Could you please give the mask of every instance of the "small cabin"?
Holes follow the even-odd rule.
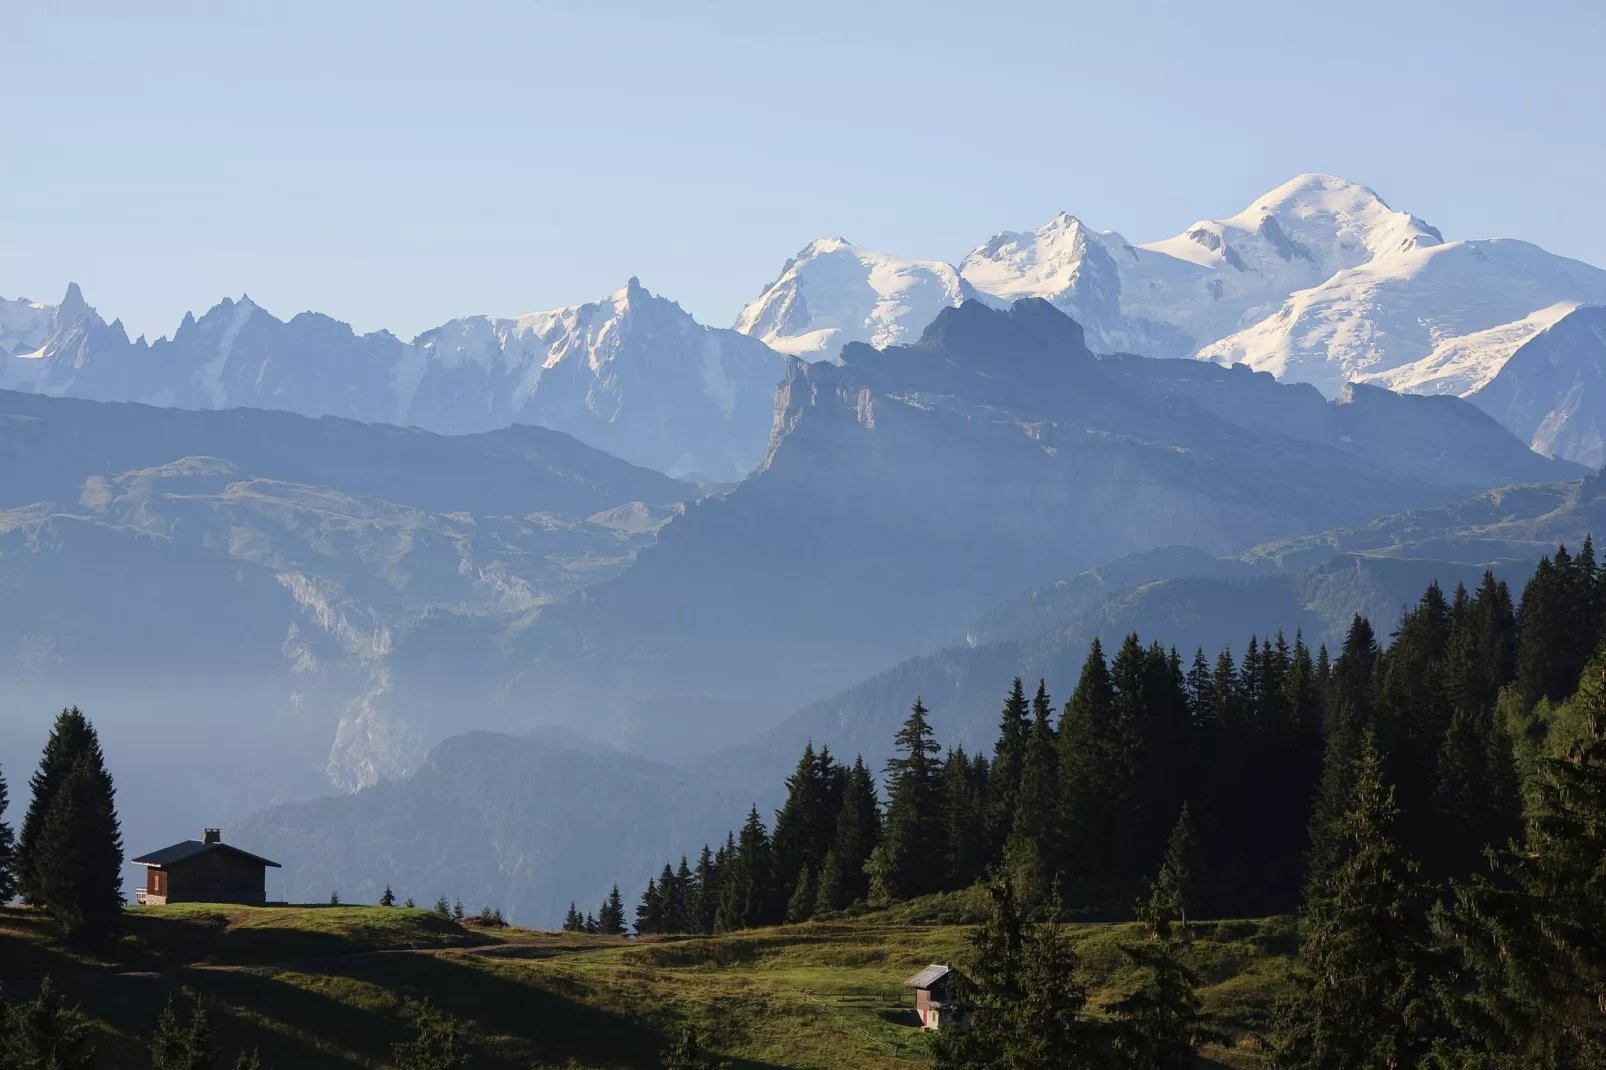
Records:
[[[204,829],[202,840],[188,840],[134,859],[131,863],[147,866],[146,885],[136,891],[137,903],[155,905],[186,902],[229,903],[262,906],[265,902],[265,872],[267,867],[280,868],[280,864],[223,843],[221,829]]]
[[[964,1028],[968,1021],[968,1005],[961,997],[958,989],[965,977],[949,965],[933,964],[908,979],[904,986],[916,989],[915,1010],[923,1029],[936,1030],[946,1026]]]

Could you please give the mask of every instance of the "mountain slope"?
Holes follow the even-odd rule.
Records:
[[[416,655],[407,639],[441,618],[483,650],[555,598],[620,573],[697,489],[592,449],[559,432],[528,426],[454,439],[421,431],[260,410],[188,411],[0,392],[0,606],[0,763],[20,769],[37,753],[40,711],[81,702],[119,756],[119,782],[129,835],[206,809],[217,820],[283,797],[361,784],[406,770],[449,724],[461,725],[470,712],[453,696],[473,691],[460,668],[443,692],[401,693],[397,660]],[[407,720],[402,710],[428,710],[434,720]],[[494,693],[503,680],[478,681]]]
[[[1492,380],[1467,397],[1544,455],[1562,457],[1595,467],[1606,464],[1606,323],[1606,307],[1581,307],[1569,312],[1519,347]]]
[[[999,312],[973,301],[942,313],[916,346],[847,346],[838,364],[794,362],[780,394],[775,436],[763,468],[728,496],[692,507],[622,576],[544,611],[520,639],[552,719],[623,703],[696,695],[747,701],[767,711],[821,696],[903,658],[951,641],[1003,591],[1020,590],[1137,549],[1183,544],[1215,554],[1237,553],[1267,539],[1360,520],[1387,509],[1453,500],[1484,486],[1576,474],[1579,469],[1539,458],[1474,407],[1453,398],[1405,398],[1363,386],[1330,403],[1314,389],[1201,362],[1093,357],[1075,324],[1043,301],[1029,300]]]
[[[481,432],[520,422],[552,427],[637,464],[666,472],[728,482],[744,475],[761,460],[773,412],[773,391],[783,374],[783,359],[762,345],[733,331],[704,328],[672,302],[651,295],[633,278],[626,287],[599,302],[509,319],[478,317],[455,320],[406,343],[384,331],[358,336],[345,323],[310,312],[282,322],[246,298],[224,301],[198,319],[187,316],[171,339],[129,342],[119,323],[107,326],[74,287],[41,328],[41,312],[6,314],[17,321],[14,347],[44,338],[36,349],[0,358],[0,385],[47,394],[203,409],[249,406],[414,426],[449,434]]]

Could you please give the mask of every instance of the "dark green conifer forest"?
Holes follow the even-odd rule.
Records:
[[[1189,920],[1294,913],[1301,919],[1298,995],[1281,1006],[1263,1042],[1278,1067],[1606,1067],[1606,653],[1601,652],[1606,580],[1590,543],[1543,558],[1518,599],[1490,572],[1475,591],[1429,586],[1384,634],[1357,616],[1336,653],[1273,630],[1232,651],[1182,653],[1130,634],[1110,656],[1096,640],[1064,705],[1017,679],[1006,694],[991,755],[946,751],[917,698],[878,782],[860,759],[849,770],[810,745],[792,776],[771,837],[755,807],[740,833],[695,868],[667,866],[643,899],[638,932],[710,932],[786,921],[989,883],[993,919],[978,932],[971,969],[972,1031],[938,1045],[944,1066],[1185,1065],[1208,1034],[1188,973],[1168,950],[1188,937]],[[1081,1005],[1073,957],[1057,935],[1061,921],[1135,918],[1148,922],[1155,943],[1127,951],[1151,981],[1128,1001],[1093,1020]],[[1035,1023],[1022,985],[1059,1001]]]

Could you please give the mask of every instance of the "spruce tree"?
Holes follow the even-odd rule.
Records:
[[[843,886],[842,874],[838,854],[834,850],[828,854],[817,883],[815,901],[812,912],[816,915],[837,911],[848,905]]]
[[[1013,825],[1028,730],[1030,725],[1028,704],[1020,677],[1016,677],[1006,698],[1000,718],[999,732],[989,773],[987,799],[988,861],[995,862],[1001,858]]]
[[[988,885],[989,917],[971,936],[971,954],[967,966],[968,984],[962,985],[960,994],[971,1002],[970,1027],[963,1030],[940,1029],[934,1048],[934,1065],[940,1070],[990,1070],[999,1066],[1018,1070],[1091,1070],[1102,1065],[1098,1027],[1085,1016],[1086,990],[1078,971],[1079,961],[1060,927],[1058,900],[1049,901],[1047,920],[1036,924],[1006,878]]]
[[[692,933],[710,934],[714,933],[721,888],[721,873],[715,862],[715,857],[706,843],[700,853],[695,876],[695,891],[688,894],[688,922],[685,930]]]
[[[637,934],[657,933],[663,931],[664,918],[663,899],[658,883],[655,879],[650,878],[636,911],[634,928]]]
[[[8,806],[8,792],[2,769],[0,772],[0,905],[7,903],[14,897],[17,891],[17,883],[15,873],[15,843],[13,829],[4,819]]]
[[[888,760],[886,770],[888,801],[882,843],[884,862],[880,868],[884,890],[891,899],[906,899],[938,891],[943,878],[943,833],[937,762],[932,757],[942,749],[933,737],[924,705],[918,697],[893,742],[902,755]]]
[[[667,909],[673,933],[687,933],[699,931],[694,926],[693,918],[697,893],[697,880],[690,867],[686,856],[682,855],[673,882],[673,897],[667,905]]]
[[[111,779],[98,763],[98,749],[82,752],[55,794],[47,816],[32,847],[30,878],[34,897],[69,938],[101,940],[120,932],[123,904],[121,890],[122,844]]]
[[[1416,1067],[1432,1047],[1439,1028],[1434,989],[1442,970],[1427,923],[1427,903],[1416,881],[1416,865],[1402,854],[1393,836],[1398,812],[1372,734],[1365,734],[1354,766],[1350,804],[1338,827],[1341,839],[1331,872],[1312,884],[1302,915],[1298,997],[1280,1007],[1273,1044],[1275,1066],[1287,1068]]]
[[[1606,691],[1606,659],[1596,659],[1575,701],[1586,712],[1581,732],[1560,756],[1540,760],[1534,774],[1526,843],[1509,845],[1493,854],[1494,878],[1479,876],[1455,887],[1456,903],[1443,919],[1477,984],[1472,997],[1450,1005],[1464,1036],[1468,1066],[1564,1068],[1606,1066],[1606,885]]]
[[[787,905],[785,921],[795,924],[809,920],[814,913],[818,896],[818,890],[813,869],[806,868],[800,875]]]
[[[7,1016],[9,1024],[0,1053],[0,1066],[22,1070],[89,1070],[96,1064],[93,1042],[94,1027],[77,1005],[68,1005],[56,990],[50,977],[45,976],[33,1000],[12,1007]]]
[[[826,811],[828,791],[825,781],[830,774],[822,768],[811,741],[805,748],[792,775],[786,779],[787,797],[784,805],[776,814],[772,839],[775,863],[775,880],[784,895],[791,896],[803,870],[818,866],[830,842],[835,810]]]
[[[1197,991],[1201,979],[1178,958],[1175,946],[1169,940],[1145,945],[1121,945],[1122,953],[1144,978],[1141,986],[1108,1007],[1116,1026],[1113,1046],[1119,1064],[1134,1070],[1190,1070],[1198,1065],[1198,1050],[1203,1043],[1223,1041],[1222,1035],[1210,1026],[1211,1015],[1203,1011],[1203,1001]]]
[[[624,906],[617,884],[614,884],[608,896],[598,910],[597,924],[599,933],[603,935],[618,936],[624,935],[626,930]]]
[[[577,911],[575,903],[571,900],[562,928],[565,932],[585,932],[584,917]]]
[[[1059,734],[1051,720],[1051,706],[1045,683],[1040,680],[1032,704],[1032,716],[1022,749],[1021,768],[1011,835],[1006,843],[1003,862],[1015,889],[1030,901],[1039,902],[1046,899],[1055,879],[1061,857],[1063,814],[1058,745]]]
[[[149,1045],[151,1070],[212,1070],[220,1056],[204,1007],[191,993],[191,1007],[187,1022],[181,1017],[174,1000],[170,997],[158,1018],[155,1032]]]
[[[61,712],[56,719],[40,760],[39,767],[30,780],[31,800],[18,836],[16,874],[24,900],[37,906],[40,902],[35,888],[34,865],[37,842],[61,785],[81,755],[91,755],[93,764],[105,767],[97,735],[88,718],[75,706]]]
[[[1146,901],[1139,906],[1139,912],[1148,922],[1157,938],[1170,939],[1172,922],[1179,922],[1184,940],[1190,936],[1189,908],[1195,900],[1199,849],[1197,835],[1186,804],[1184,803],[1168,841],[1158,875],[1151,884]]]
[[[1126,865],[1132,849],[1135,797],[1141,776],[1136,761],[1140,744],[1132,718],[1139,698],[1146,654],[1133,636],[1121,648],[1127,692],[1117,690],[1114,670],[1106,665],[1099,641],[1093,640],[1078,685],[1064,711],[1058,737],[1062,842],[1066,887],[1072,905],[1100,910],[1125,910],[1136,889],[1126,887]]]
[[[939,774],[946,863],[943,886],[951,890],[967,888],[979,880],[987,863],[986,765],[973,763],[960,746],[949,752]]]
[[[722,866],[721,897],[715,922],[715,931],[722,932],[773,924],[780,920],[784,904],[778,904],[774,882],[774,866],[771,842],[754,805],[750,811],[731,858]]]
[[[837,818],[832,856],[840,875],[840,893],[830,909],[841,909],[856,901],[868,900],[870,892],[868,875],[865,868],[881,837],[881,814],[874,780],[860,756],[845,779],[842,803]]]
[[[395,907],[396,899],[390,886],[387,884],[384,892],[379,901],[379,905],[383,907]]]

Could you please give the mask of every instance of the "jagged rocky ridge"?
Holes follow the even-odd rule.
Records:
[[[782,357],[738,332],[703,327],[672,302],[650,294],[633,278],[625,288],[598,302],[512,318],[472,317],[451,321],[406,343],[384,331],[359,336],[345,323],[308,311],[283,322],[248,299],[225,300],[198,319],[187,315],[171,339],[129,341],[120,320],[107,325],[73,285],[58,307],[9,302],[0,312],[0,387],[84,398],[202,409],[250,406],[424,428],[446,434],[474,433],[524,422],[560,430],[636,464],[672,474],[729,482],[745,476],[762,458],[773,413],[773,392],[784,371]]]

